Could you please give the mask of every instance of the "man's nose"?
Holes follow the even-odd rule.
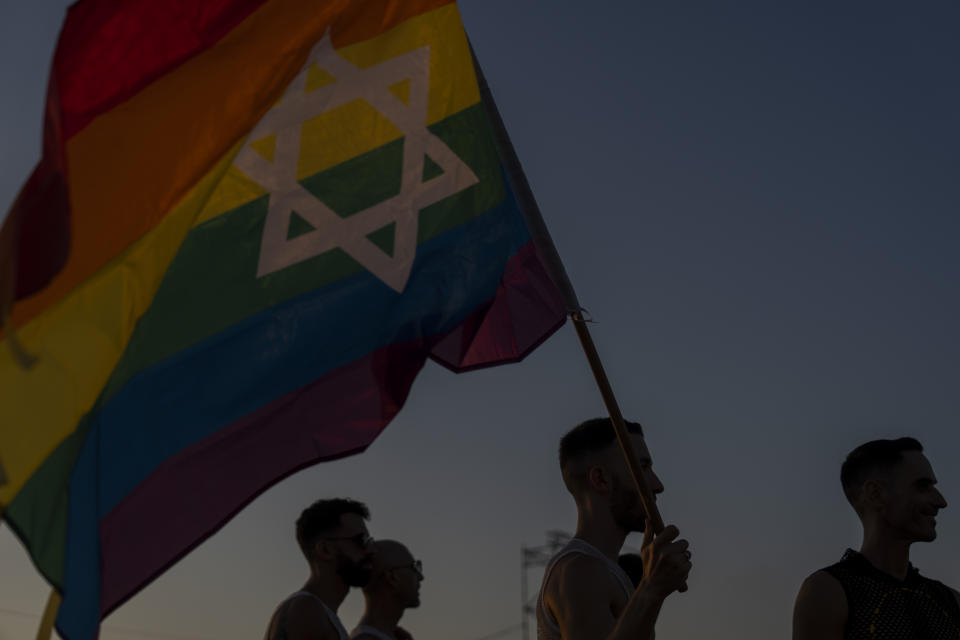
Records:
[[[661,481],[655,472],[651,471],[653,483],[652,491],[656,494],[663,493],[664,487]]]
[[[935,495],[936,500],[934,504],[940,509],[943,509],[947,507],[947,502],[942,494],[938,490],[934,489]]]

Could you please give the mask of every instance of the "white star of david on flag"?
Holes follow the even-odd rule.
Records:
[[[479,182],[475,174],[445,143],[427,129],[430,47],[419,48],[363,70],[335,52],[328,33],[314,47],[304,67],[291,83],[280,102],[264,115],[233,162],[235,166],[269,193],[268,211],[263,231],[257,273],[259,278],[339,247],[392,289],[402,292],[409,277],[416,253],[419,210]],[[404,134],[401,190],[396,195],[344,219],[297,182],[302,123],[358,99],[362,99],[387,118]],[[393,256],[387,254],[366,236],[394,222]],[[308,69],[314,64],[331,75],[335,82],[311,91],[306,90]],[[249,143],[273,134],[277,137],[272,162],[258,152]],[[294,211],[314,227],[311,231],[288,239],[291,217]],[[409,79],[409,101],[405,103],[388,89],[391,85]],[[444,173],[423,181],[425,157],[429,157]]]

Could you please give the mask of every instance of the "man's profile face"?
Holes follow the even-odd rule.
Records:
[[[420,585],[423,578],[420,572],[419,565],[412,556],[408,553],[399,566],[390,569],[393,573],[398,594],[405,608],[414,608],[420,606]]]
[[[933,541],[936,537],[936,516],[939,510],[948,506],[945,500],[935,486],[937,481],[931,466],[926,457],[920,451],[905,451],[902,455],[902,459],[891,471],[887,484],[886,498],[883,512],[884,520],[904,538],[910,541]]]
[[[369,583],[373,570],[372,560],[375,552],[364,522],[359,515],[349,513],[342,516],[340,530],[331,542],[335,551],[335,570],[345,584],[349,586],[362,587]]]
[[[645,527],[645,512],[632,478],[628,477],[624,479],[614,474],[611,480],[610,509],[613,520],[620,529],[629,532],[642,531]]]
[[[365,593],[379,597],[381,593],[386,595],[390,602],[404,608],[414,608],[420,605],[420,584],[423,579],[421,562],[415,559],[406,546],[394,540],[381,540],[376,542],[376,556],[373,563],[374,569],[374,577]]]
[[[618,457],[617,463],[613,464],[610,506],[611,514],[617,526],[626,531],[643,531],[646,523],[646,517],[641,500],[631,473],[618,444],[614,444],[612,455]],[[660,493],[665,489],[652,468],[652,460],[648,449],[642,436],[638,434],[630,434],[631,441],[642,472],[651,491],[655,495]]]

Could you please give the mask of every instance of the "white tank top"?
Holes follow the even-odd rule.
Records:
[[[340,640],[351,640],[345,628],[334,611],[329,608],[317,595],[305,590],[301,590],[289,596],[288,601],[300,596],[309,596],[314,598],[322,607],[332,625],[334,626],[338,633]],[[273,636],[274,640],[284,640],[286,636],[284,629],[278,623],[277,633]]]
[[[367,634],[379,639],[380,640],[395,640],[392,636],[385,633],[374,627],[367,625],[359,625],[351,632],[351,638],[356,638],[361,635]]]
[[[617,564],[613,562],[599,550],[582,539],[574,538],[547,563],[537,601],[536,611],[537,623],[537,640],[561,640],[561,633],[555,618],[544,604],[544,590],[553,570],[560,559],[568,555],[576,553],[590,556],[601,560],[621,586],[627,599],[631,598],[634,588],[632,582],[623,569]]]

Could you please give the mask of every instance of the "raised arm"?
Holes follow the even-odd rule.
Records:
[[[823,571],[818,571],[808,577],[800,588],[796,599],[793,618],[793,640],[843,640],[845,627],[848,615],[848,608],[845,594],[841,585],[834,577]]]
[[[653,636],[654,627],[662,605],[668,595],[683,585],[691,567],[687,553],[687,541],[676,540],[678,533],[676,527],[668,527],[655,541],[652,536],[645,536],[644,547],[645,576],[618,618],[614,617],[611,607],[612,598],[609,570],[595,559],[585,556],[573,556],[559,569],[554,597],[547,599],[556,618],[563,640],[650,640]]]
[[[677,538],[680,534],[676,526],[667,526],[655,539],[649,527],[644,533],[642,552],[644,576],[620,617],[610,639],[615,640],[640,639],[645,640],[652,637],[655,624],[663,603],[668,596],[675,591],[687,591],[686,581],[692,567],[688,541]]]

